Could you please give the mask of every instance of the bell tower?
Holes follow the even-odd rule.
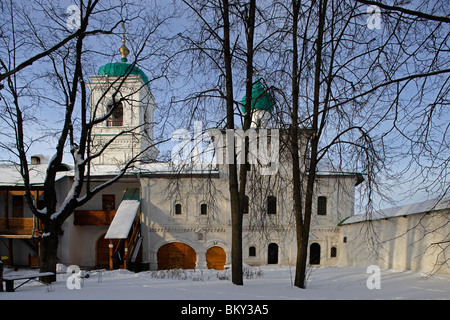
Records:
[[[149,81],[145,73],[134,64],[127,63],[127,58],[129,51],[126,45],[125,28],[123,23],[124,32],[120,51],[122,57],[120,62],[109,63],[99,68],[98,75],[90,77],[91,81],[88,85],[90,92],[91,119],[95,119],[100,122],[92,128],[91,154],[102,151],[100,156],[93,162],[94,164],[115,165],[121,165],[133,159],[140,161],[154,160],[159,152],[154,146],[154,112],[157,107],[149,87]]]
[[[273,99],[267,90],[264,89],[261,83],[258,72],[256,82],[253,84],[251,102],[251,128],[266,128],[268,124],[271,117],[271,113],[275,104]],[[245,106],[247,97],[245,95],[241,102],[242,113],[245,113]]]

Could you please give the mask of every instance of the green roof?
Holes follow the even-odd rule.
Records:
[[[122,62],[109,63],[99,68],[98,75],[103,75],[115,77],[118,77],[130,75],[140,75],[145,84],[148,84],[149,82],[148,78],[143,71],[134,65],[128,64],[126,58],[122,58]]]
[[[140,201],[140,189],[138,188],[127,188],[122,200],[135,200]]]
[[[259,77],[255,83],[254,83],[252,91],[252,97],[251,110],[265,110],[270,112],[273,110],[274,102],[273,98],[271,96],[262,86]],[[246,96],[245,95],[241,102],[241,108],[243,113],[245,113]]]

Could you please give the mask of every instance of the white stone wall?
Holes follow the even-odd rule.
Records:
[[[74,215],[72,215],[64,222],[62,229],[63,233],[60,239],[59,253],[58,256],[61,263],[92,267],[96,265],[96,245],[99,238],[107,232],[109,226],[84,226],[74,225]],[[105,189],[98,194],[86,204],[76,209],[79,210],[102,210],[102,194],[115,194],[115,209],[117,209],[121,202],[127,188],[138,188],[139,184],[135,178],[129,181],[125,177],[124,182],[118,182]],[[93,179],[98,181],[91,183],[91,188],[98,186],[101,182],[97,179]]]
[[[437,244],[443,241],[447,241],[450,233],[449,210],[427,213],[422,213],[376,220],[368,222],[361,222],[340,226],[340,235],[347,237],[347,242],[344,246],[341,262],[342,265],[367,265],[374,264],[384,268],[420,270],[450,274],[450,263],[445,260],[449,254],[448,243]]]
[[[222,247],[227,254],[227,264],[230,256],[230,240],[229,208],[227,197],[226,183],[220,178],[192,178],[188,177],[180,178],[173,177],[169,178],[144,177],[139,180],[141,184],[142,210],[141,231],[144,237],[143,246],[143,263],[149,263],[151,269],[157,269],[157,250],[166,243],[175,242],[181,242],[187,244],[195,250],[197,255],[197,267],[206,268],[205,254],[210,247],[217,246]],[[202,217],[200,209],[201,204],[207,204],[207,215]],[[181,204],[181,214],[177,215],[175,211],[175,204]]]
[[[225,179],[201,177],[140,177],[142,200],[142,232],[144,236],[143,257],[144,263],[149,263],[151,269],[157,269],[157,252],[162,245],[172,242],[182,242],[192,247],[197,253],[197,267],[206,267],[204,255],[211,246],[221,246],[227,254],[227,263],[231,263],[231,217],[229,203],[228,183]],[[253,265],[264,265],[268,263],[268,245],[275,242],[279,247],[278,256],[278,264],[294,264],[297,252],[296,247],[295,219],[292,213],[292,196],[285,182],[279,182],[274,185],[266,181],[261,184],[270,184],[272,188],[265,188],[266,192],[259,191],[249,192],[249,213],[244,215],[243,228],[243,257],[245,263]],[[332,246],[336,247],[339,255],[341,247],[337,223],[345,216],[352,214],[354,176],[325,176],[318,179],[319,195],[327,195],[329,208],[326,216],[317,217],[315,205],[313,211],[313,223],[311,231],[311,240],[320,244],[322,249],[321,265],[334,265],[338,263],[339,256],[330,259],[329,254]],[[267,195],[275,196],[277,200],[277,212],[274,216],[267,214]],[[208,206],[208,216],[201,216],[200,207],[203,202]],[[183,212],[179,215],[175,214],[175,204],[181,204]],[[255,247],[256,255],[250,256],[249,247]]]

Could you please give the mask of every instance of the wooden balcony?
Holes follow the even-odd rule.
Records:
[[[105,211],[103,210],[78,210],[74,212],[74,225],[83,226],[100,226],[104,225],[109,226],[111,223],[116,213],[116,210]]]
[[[42,225],[37,218],[0,218],[0,238],[31,238],[32,236],[37,237],[42,234]]]

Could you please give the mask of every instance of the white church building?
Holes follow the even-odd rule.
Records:
[[[93,128],[92,150],[98,150],[120,132],[128,131],[115,139],[91,167],[91,185],[100,184],[116,175],[122,163],[138,155],[141,159],[123,178],[97,195],[89,202],[75,211],[65,222],[61,230],[58,257],[60,263],[91,268],[127,268],[137,270],[151,270],[175,268],[204,268],[225,269],[231,264],[231,214],[226,160],[216,160],[206,164],[196,159],[195,146],[190,165],[180,166],[172,162],[155,162],[159,150],[153,147],[155,102],[143,71],[127,62],[124,53],[122,61],[102,66],[89,84],[93,117],[106,114],[117,100],[117,96],[127,97],[109,118]],[[355,189],[364,181],[360,173],[336,171],[318,171],[315,192],[308,261],[311,266],[332,266],[377,264],[384,268],[432,270],[439,266],[438,272],[450,273],[450,268],[445,256],[450,253],[448,249],[440,250],[438,243],[445,239],[448,243],[450,203],[448,199],[388,210],[371,216],[368,222],[365,215],[355,215]],[[268,161],[265,166],[249,164],[247,204],[242,213],[244,217],[243,234],[243,261],[249,265],[294,265],[297,253],[295,223],[292,208],[292,185],[289,178],[289,168],[281,165],[288,152],[280,141],[278,162]],[[11,165],[1,165],[0,170],[0,253],[5,264],[37,266],[39,253],[39,240],[42,235],[39,222],[24,205],[24,187],[18,171]],[[253,126],[268,132],[271,147],[277,137],[283,141],[283,132],[275,128],[264,129],[273,107],[259,80],[255,83],[253,98],[262,96],[253,105]],[[38,207],[46,168],[45,158],[37,156],[31,159],[33,194]],[[64,165],[58,177],[59,203],[63,201],[75,177],[71,165]],[[226,142],[228,137],[225,130],[215,129],[207,133],[215,137],[215,147],[219,141]],[[304,147],[309,134],[305,128],[300,142]],[[266,174],[263,170],[272,169],[275,164],[275,174]]]

